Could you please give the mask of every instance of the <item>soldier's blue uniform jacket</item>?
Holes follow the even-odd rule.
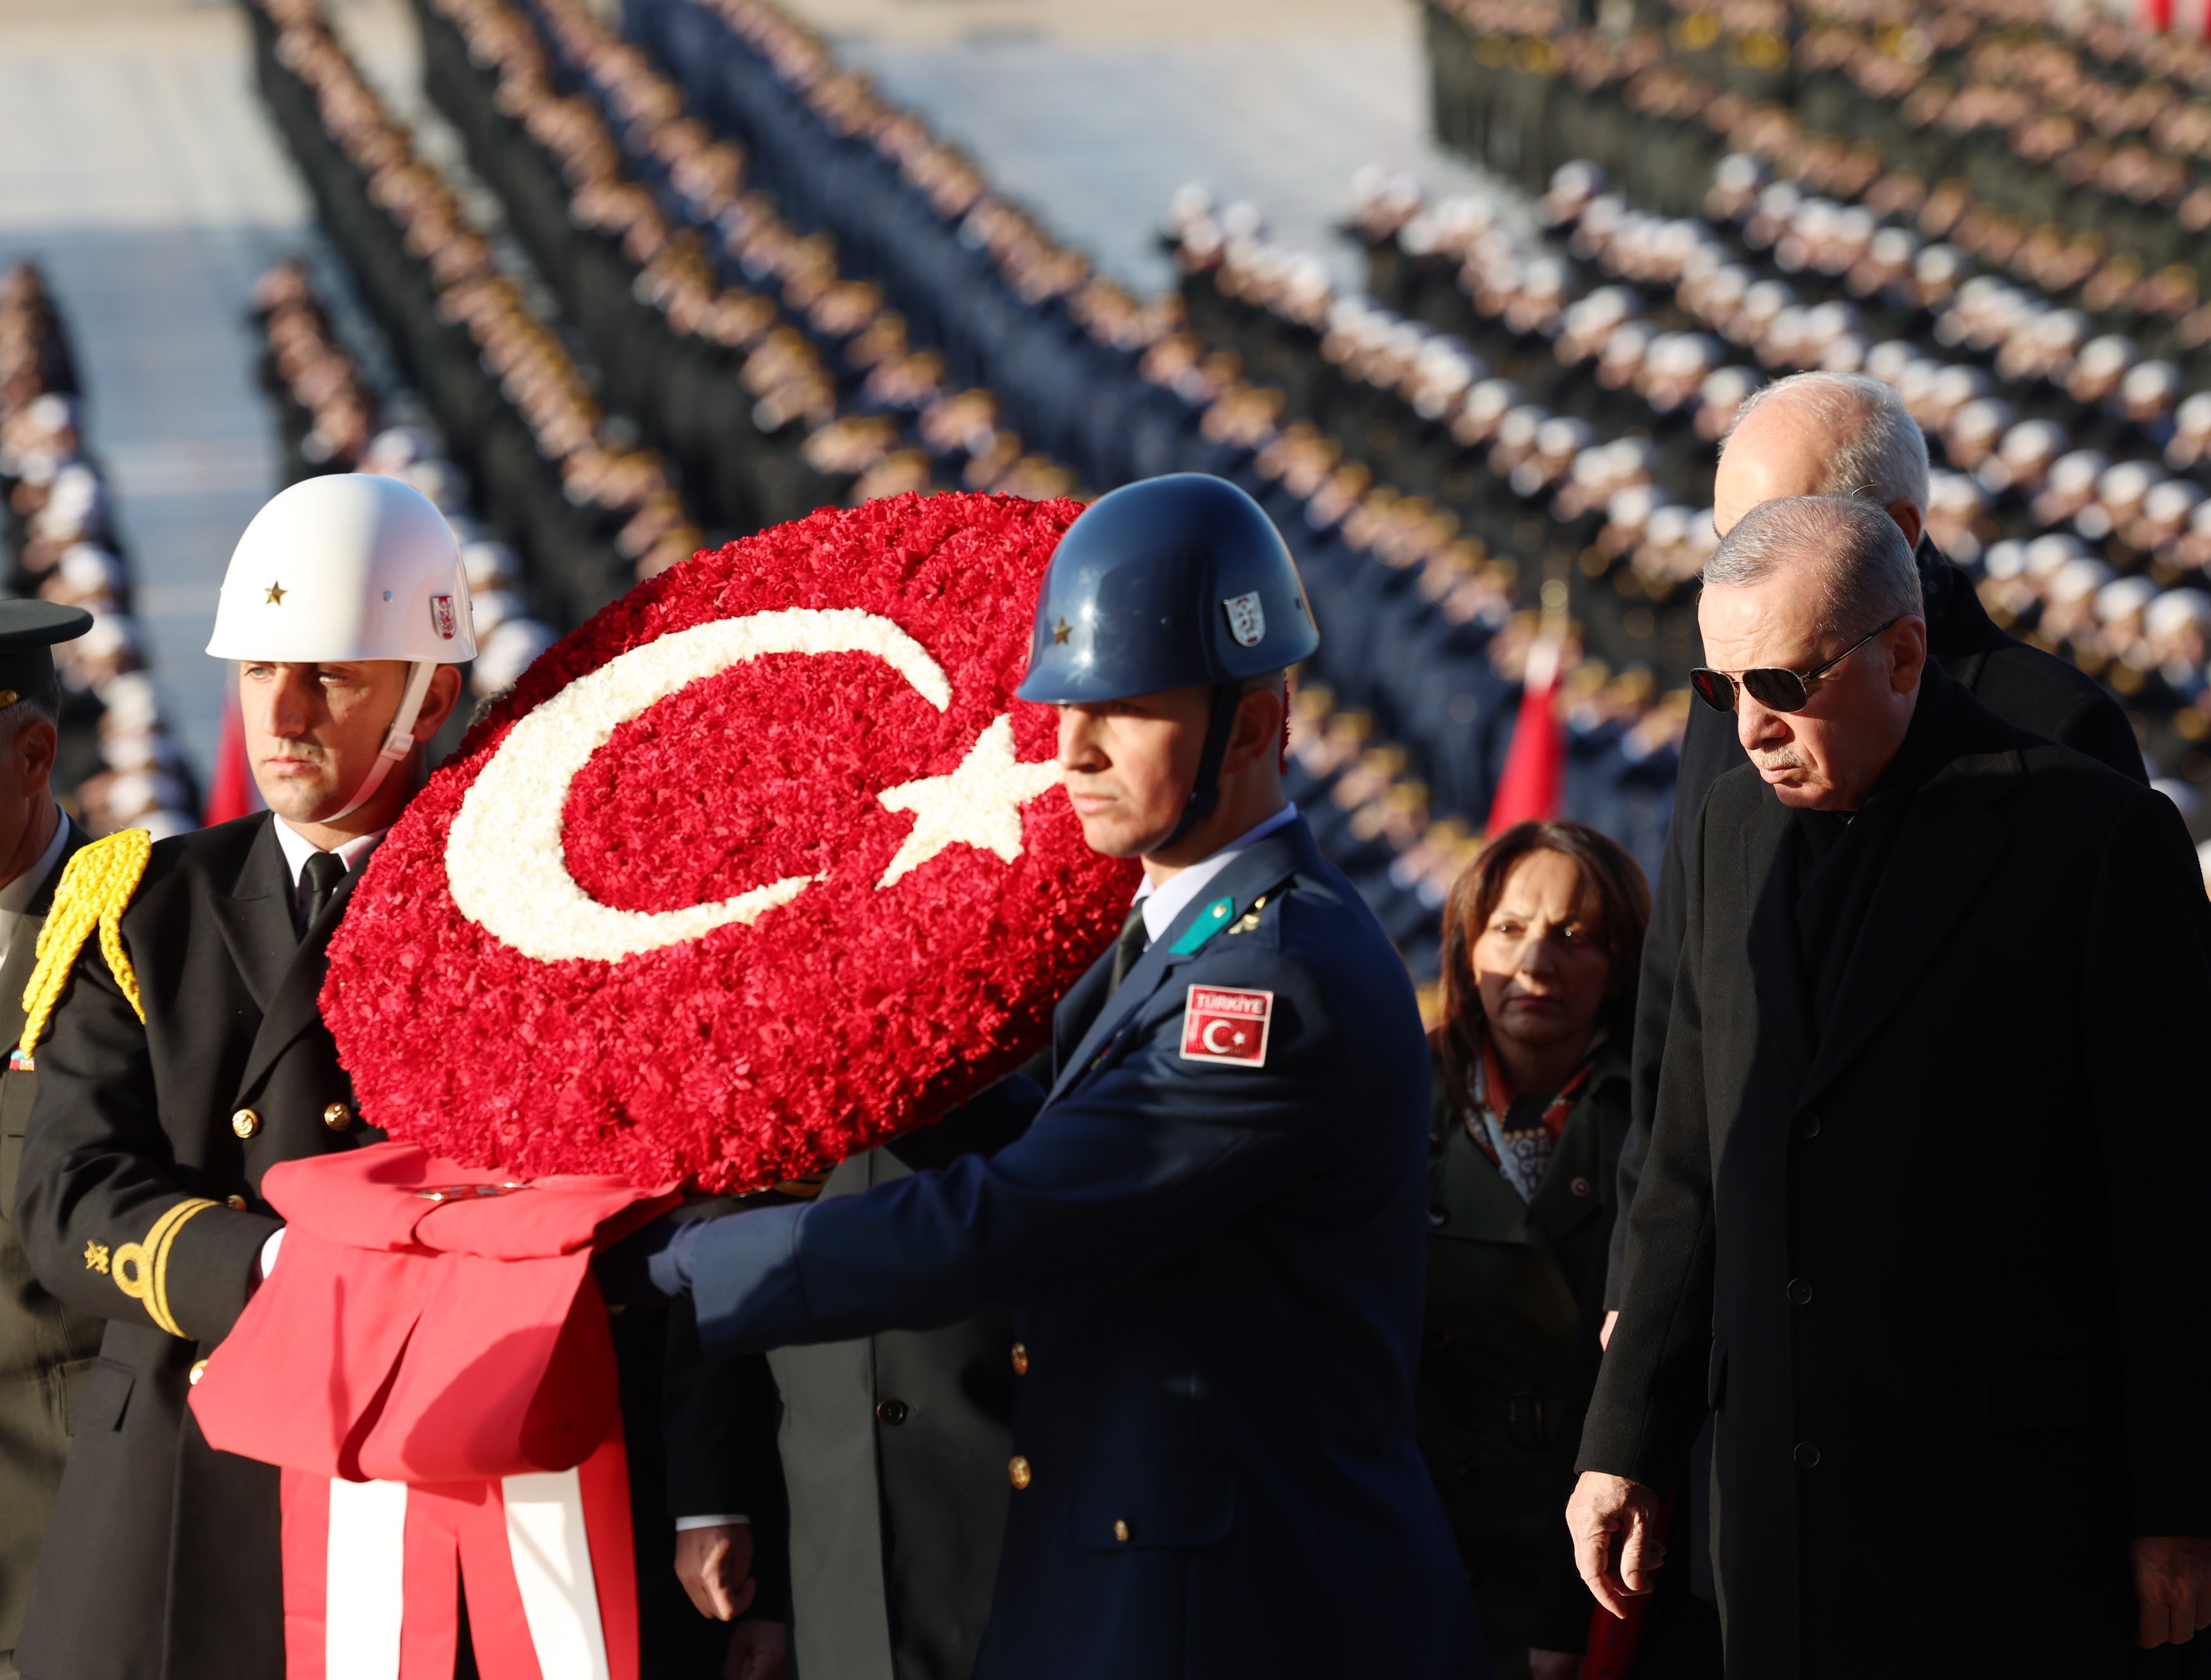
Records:
[[[1413,1435],[1413,1386],[1422,1294],[1428,1061],[1404,969],[1362,902],[1297,819],[1243,850],[1155,941],[1109,1000],[1110,952],[1060,1006],[1054,1087],[1027,1130],[1004,1147],[849,1198],[736,1215],[706,1225],[686,1246],[700,1325],[709,1343],[736,1351],[952,1323],[998,1302],[1017,1307],[1015,1495],[976,1680],[1338,1680],[1347,1675],[1461,1680],[1484,1672],[1470,1594]],[[1183,1055],[1185,1002],[1193,987],[1269,994],[1263,1064]]]

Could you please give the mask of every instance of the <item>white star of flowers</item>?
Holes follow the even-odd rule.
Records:
[[[1061,783],[1057,761],[1017,762],[1009,714],[1000,716],[984,730],[957,769],[948,775],[925,778],[886,789],[877,797],[886,809],[912,812],[917,820],[877,885],[884,889],[954,844],[973,845],[1011,863],[1022,852],[1021,807]]]

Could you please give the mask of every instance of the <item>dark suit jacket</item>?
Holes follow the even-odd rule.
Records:
[[[1923,541],[1918,553],[1923,581],[1928,587],[1930,656],[1990,711],[2015,726],[2075,748],[2139,783],[2147,782],[2141,751],[2123,710],[2094,679],[2062,659],[2012,638],[1988,617],[1969,578]],[[1674,976],[1687,928],[1682,879],[1689,837],[1707,792],[1721,776],[1748,763],[1731,716],[1693,701],[1684,739],[1671,825],[1641,961],[1633,1063],[1633,1120],[1619,1162],[1619,1205],[1632,1206],[1646,1151],[1673,999]],[[1608,1309],[1620,1305],[1627,1220],[1615,1222],[1605,1296]]]
[[[272,1163],[350,1147],[381,1136],[351,1119],[352,1092],[317,1006],[335,907],[303,944],[293,928],[291,883],[267,813],[160,843],[120,927],[145,1005],[142,1025],[114,982],[94,940],[87,945],[37,1055],[39,1077],[14,1210],[17,1231],[41,1283],[71,1307],[107,1320],[100,1355],[73,1414],[75,1440],[16,1657],[29,1680],[280,1680],[283,1672],[277,1470],[209,1448],[185,1406],[193,1368],[243,1310],[264,1241],[280,1224],[258,1197],[261,1175]],[[190,1201],[207,1202],[177,1225],[151,1296],[136,1299],[118,1287],[112,1257]],[[233,1115],[250,1109],[257,1119],[251,1139],[240,1138]],[[152,1306],[161,1306],[181,1334],[161,1327]]]
[[[1256,843],[1223,871],[1103,1004],[1111,964],[1103,958],[1062,1004],[1056,1085],[1020,1140],[852,1197],[737,1216],[711,1225],[693,1252],[699,1322],[710,1346],[767,1348],[948,1324],[1011,1302],[1029,1367],[1017,1386],[1012,1503],[993,1605],[976,1672],[984,1680],[1215,1680],[1372,1674],[1428,1680],[1483,1671],[1467,1586],[1438,1500],[1414,1442],[1412,1398],[1426,1236],[1427,1060],[1409,982],[1371,915],[1298,821]],[[1271,1032],[1263,1067],[1184,1059],[1178,1052],[1192,984],[1270,993]]]
[[[1795,819],[1748,766],[1716,782],[1689,836],[1682,952],[1651,1150],[1630,1221],[1626,1296],[1584,1431],[1579,1466],[1667,1485],[1710,1406],[1715,1412],[1715,1543],[1731,1671],[1755,1676],[2087,1676],[2117,1671],[2132,1628],[2126,1537],[2211,1533],[2211,1442],[2202,1426],[2211,1346],[2188,1331],[2211,1307],[2197,1240],[2211,1165],[2211,1072],[2200,1042],[2211,1008],[2211,919],[2191,846],[2172,804],[2072,751],[2010,727],[1931,669],[1907,750],[1930,771],[1877,818],[1878,793],[1841,840],[1895,837],[1826,964],[1801,962],[1788,850]]]
[[[1015,1389],[1013,1313],[1001,1307],[942,1328],[888,1331],[862,1339],[785,1347],[766,1356],[782,1399],[781,1459],[789,1496],[792,1634],[800,1671],[812,1680],[968,1680],[988,1616],[1008,1508]],[[911,1176],[906,1149],[897,1145],[851,1157],[823,1186],[823,1200],[847,1196]]]
[[[29,1598],[31,1582],[69,1451],[68,1407],[98,1352],[104,1321],[66,1305],[39,1284],[10,1223],[0,1223],[0,1653],[14,1648]],[[60,859],[33,895],[0,968],[0,1043],[18,1046],[26,1018],[21,999],[35,964],[35,943],[63,868],[88,837],[71,821]],[[0,1073],[0,1222],[12,1205],[22,1145],[36,1087],[36,1072],[11,1067]]]

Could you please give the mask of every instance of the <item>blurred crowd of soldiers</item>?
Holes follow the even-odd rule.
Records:
[[[260,84],[271,112],[313,192],[324,226],[350,269],[359,297],[383,329],[400,370],[428,406],[490,529],[530,559],[533,603],[554,622],[573,624],[650,572],[690,553],[700,542],[655,453],[628,445],[612,425],[556,330],[527,305],[520,281],[494,263],[490,239],[466,215],[451,184],[419,154],[335,37],[315,0],[272,0],[252,9]]]
[[[1745,397],[1768,378],[1806,367],[1869,372],[1897,388],[1928,435],[1935,461],[1929,535],[1976,575],[1999,623],[2101,678],[2127,706],[2155,772],[2200,829],[2211,716],[2205,687],[2211,550],[2211,398],[2184,317],[2156,323],[2153,293],[2109,284],[2141,246],[2123,227],[2074,238],[2112,250],[2101,267],[2062,275],[1990,239],[1966,141],[1985,129],[1953,118],[1898,154],[1923,172],[1869,166],[1866,124],[1834,85],[1844,33],[1752,6],[1583,27],[1549,7],[1453,6],[1431,14],[1439,130],[1489,164],[1543,188],[1533,220],[1499,194],[1427,202],[1417,182],[1368,172],[1350,226],[1368,252],[1368,296],[1342,295],[1320,261],[1269,244],[1257,210],[1186,196],[1168,217],[1191,321],[1348,459],[1345,491],[1548,576],[1566,576],[1587,647],[1616,664],[1649,664],[1667,688],[1693,655],[1693,584],[1713,541],[1708,507],[1714,450]],[[1947,62],[1966,78],[2050,71],[2058,46],[1997,49],[1928,21],[1926,39],[1960,37]],[[1795,41],[1804,85],[1825,90],[1793,113],[1753,99],[1768,25]],[[1843,55],[1857,98],[1880,54],[1920,51],[1893,31]],[[1674,97],[1710,51],[1744,76]],[[2067,62],[2111,59],[2116,39],[2092,30]],[[2028,176],[2057,166],[2007,144],[1996,148]],[[2093,106],[2093,88],[2048,94],[2064,112]],[[2107,196],[2093,181],[2072,196],[2093,210]],[[2157,144],[2178,133],[2167,98]]]
[[[292,101],[381,161],[352,196],[382,226],[373,259],[340,238],[354,268],[411,270],[415,310],[438,321],[401,353],[478,493],[488,529],[518,550],[525,598],[560,625],[625,582],[506,509],[530,502],[510,486],[575,471],[553,439],[645,492],[603,547],[645,574],[712,540],[832,504],[934,486],[1079,494],[1177,468],[1221,473],[1258,494],[1286,530],[1332,634],[1299,732],[1299,770],[1370,861],[1361,881],[1424,970],[1429,867],[1479,833],[1509,746],[1541,580],[1570,581],[1574,624],[1560,705],[1568,745],[1566,808],[1653,860],[1668,813],[1717,440],[1763,379],[1800,366],[1862,367],[1904,390],[1938,457],[1929,534],[1983,577],[1999,620],[2101,674],[2129,704],[2154,764],[2184,803],[2205,771],[2206,559],[2211,401],[2190,402],[2178,345],[2072,296],[2024,300],[2020,278],[1923,229],[1926,203],[1875,210],[1820,144],[1765,114],[1717,130],[1690,104],[1603,93],[1638,123],[1680,128],[1693,201],[1638,199],[1647,158],[1554,158],[1526,102],[1603,87],[1563,69],[1575,51],[1614,69],[1657,40],[1647,69],[1681,76],[1703,14],[1607,32],[1545,9],[1432,15],[1440,128],[1507,172],[1542,172],[1536,223],[1494,198],[1427,202],[1415,184],[1374,172],[1360,182],[1351,227],[1368,251],[1368,296],[1341,295],[1321,263],[1268,245],[1253,212],[1187,196],[1169,220],[1186,278],[1180,293],[1142,305],[990,192],[978,170],[772,8],[747,0],[629,0],[621,36],[579,0],[419,0],[428,87],[550,296],[531,296],[419,157],[366,138],[391,126],[311,8],[276,5],[303,47],[264,58],[269,82],[309,64],[337,94]],[[501,448],[440,385],[483,386],[530,449]],[[495,335],[518,361],[494,380],[478,348]],[[361,287],[388,331],[409,311],[385,301],[372,274]]]
[[[500,271],[496,243],[461,220],[449,189],[412,152],[387,160],[391,180],[347,202],[415,201],[476,293],[500,292],[535,352],[569,371],[558,385],[601,438],[627,429],[684,522],[635,563],[649,573],[700,541],[873,496],[936,487],[1091,494],[1131,478],[1184,468],[1220,473],[1260,495],[1288,532],[1315,593],[1333,589],[1332,644],[1346,650],[1307,691],[1295,773],[1335,855],[1348,856],[1419,973],[1433,972],[1436,895],[1477,832],[1506,750],[1535,615],[1521,609],[1517,570],[1348,485],[1342,449],[1308,426],[1276,426],[1280,399],[1241,378],[1237,354],[1190,330],[1177,297],[1143,307],[984,190],[973,166],[829,63],[819,44],[766,8],[684,3],[633,8],[632,46],[575,0],[422,0],[427,86],[550,297]],[[1660,698],[1650,671],[1588,660],[1568,678],[1569,804],[1655,860],[1669,805],[1681,697]],[[338,246],[445,436],[476,439],[429,488],[450,512],[473,480],[489,532],[513,544],[524,599],[556,624],[572,623],[591,600],[560,582],[562,551],[499,517],[495,456],[439,389],[431,333],[409,349],[410,308],[380,303],[373,267],[415,278],[383,289],[435,302],[434,275],[388,216],[368,255],[365,216]],[[377,460],[373,401],[318,310],[295,298],[283,312],[289,371],[276,374],[307,451],[326,431],[360,440],[356,467]],[[298,47],[264,55],[264,80],[300,113],[338,110],[364,136],[390,124],[317,13],[278,7]],[[1370,669],[1409,690],[1424,681],[1425,734],[1378,722]],[[328,134],[297,135],[302,155],[319,147],[336,181],[358,174]],[[336,96],[304,101],[279,81],[308,62]]]
[[[2211,86],[2211,48],[2188,35],[2143,33],[2094,9],[2053,10],[2011,0],[1917,3],[1860,15],[1761,0],[1715,5],[1651,0],[1602,7],[1593,26],[1545,0],[1438,0],[1427,12],[1437,124],[1441,136],[1539,190],[1560,165],[1586,157],[1612,165],[1626,192],[1666,215],[1698,213],[1714,167],[1729,153],[1756,157],[1784,178],[1869,214],[1864,244],[1884,225],[1911,236],[1879,259],[1903,277],[1938,243],[1945,262],[1980,265],[2081,307],[2101,323],[2180,362],[2192,388],[2202,384],[2211,321],[2199,298],[2211,250],[2211,122],[2199,100]]]
[[[252,311],[264,339],[259,378],[278,410],[287,483],[327,473],[369,473],[397,479],[425,494],[455,529],[467,577],[478,651],[466,674],[469,691],[480,701],[504,692],[557,637],[552,626],[530,615],[522,589],[522,569],[513,548],[493,535],[476,513],[465,478],[422,426],[385,423],[385,409],[400,393],[379,390],[355,352],[342,342],[305,263],[288,259],[270,268],[257,282]],[[464,705],[434,746],[433,757],[456,745],[469,716]]]
[[[0,542],[6,594],[83,608],[94,615],[92,630],[55,650],[60,682],[59,746],[52,785],[73,816],[95,837],[127,826],[148,829],[158,837],[197,826],[200,803],[196,783],[168,727],[156,689],[146,669],[142,632],[131,611],[131,577],[114,523],[106,474],[85,444],[79,373],[63,320],[39,269],[24,263],[0,278]]]

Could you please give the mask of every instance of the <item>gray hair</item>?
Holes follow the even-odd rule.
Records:
[[[1893,618],[1924,613],[1917,562],[1899,529],[1881,508],[1838,495],[1772,499],[1753,508],[1733,527],[1705,565],[1702,580],[1707,588],[1754,588],[1792,565],[1809,560],[1821,566],[1825,584],[1817,631],[1823,638],[1854,640]]]
[[[1829,443],[1828,468],[1814,491],[1819,495],[1847,497],[1886,507],[1901,499],[1925,511],[1929,497],[1929,462],[1925,437],[1894,387],[1870,375],[1814,371],[1790,375],[1761,387],[1743,402],[1723,444],[1723,451],[1750,414],[1776,396],[1790,395],[1804,404]]]

